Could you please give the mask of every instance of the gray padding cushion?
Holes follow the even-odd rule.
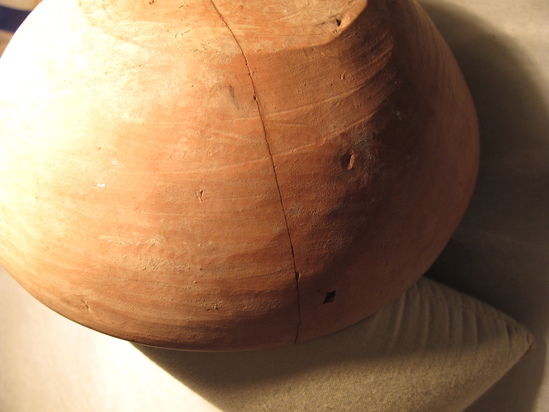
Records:
[[[365,411],[369,412],[420,411],[430,412],[460,411],[470,404],[501,377],[528,352],[534,341],[529,331],[507,316],[489,306],[427,278],[423,278],[401,298],[372,317],[341,332],[313,341],[292,347],[260,352],[224,354],[184,353],[177,354],[155,349],[142,350],[187,385],[225,411]]]
[[[281,349],[239,353],[203,353],[177,352],[134,345],[87,329],[56,314],[33,299],[0,267],[0,410],[14,412],[25,411],[46,412],[111,412],[235,411],[315,412],[322,411],[400,411],[429,412],[460,411],[472,402],[501,377],[530,350],[534,340],[529,331],[504,314],[481,302],[426,278],[422,279],[399,299],[370,318],[345,330],[320,339]]]

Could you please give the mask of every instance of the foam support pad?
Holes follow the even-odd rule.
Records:
[[[468,406],[531,350],[534,341],[530,332],[512,319],[488,305],[427,278],[422,279],[395,302],[364,321],[337,333],[305,343],[279,349],[236,353],[212,353],[180,352],[135,345],[89,330],[54,313],[33,299],[0,268],[0,388],[0,406],[5,410],[19,410],[104,412],[115,410],[122,412],[190,410],[197,412],[222,411],[378,411],[457,412]]]

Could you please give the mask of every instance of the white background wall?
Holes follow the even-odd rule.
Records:
[[[450,45],[467,79],[476,102],[481,132],[481,163],[477,188],[466,216],[460,228],[429,274],[434,278],[481,299],[512,316],[530,328],[537,337],[538,349],[531,358],[517,367],[472,408],[471,412],[508,412],[549,411],[549,369],[546,343],[549,338],[549,72],[549,2],[545,0],[423,0],[423,4]]]

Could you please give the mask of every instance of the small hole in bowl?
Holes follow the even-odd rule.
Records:
[[[336,295],[336,291],[332,291],[327,293],[325,299],[323,303],[325,304],[330,303],[334,301]]]
[[[356,156],[353,150],[349,149],[341,158],[341,164],[343,169],[347,170],[351,170],[354,166],[356,158]]]

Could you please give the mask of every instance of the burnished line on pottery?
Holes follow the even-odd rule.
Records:
[[[243,49],[236,36],[215,4],[214,0],[209,0],[222,21],[229,31],[241,53],[244,59],[254,94],[254,100],[256,103],[264,135],[265,142],[270,159],[273,171],[275,181],[283,214],[285,224],[290,246],[293,266],[294,270],[297,295],[298,320],[294,342],[297,343],[299,336],[299,332],[301,324],[300,290],[299,287],[299,273],[297,268],[294,249],[288,221],[281,191],[274,161],[270,145],[267,138],[267,133],[264,120],[255,85],[247,57],[245,54]]]

